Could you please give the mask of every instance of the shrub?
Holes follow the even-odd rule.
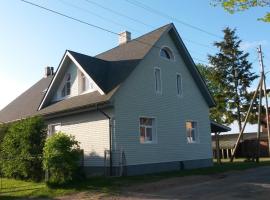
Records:
[[[0,124],[0,146],[1,144],[2,143],[5,136],[8,130],[9,125],[7,124]]]
[[[0,154],[2,162],[2,172],[5,177],[25,179],[39,180],[43,177],[42,168],[42,152],[46,136],[46,131],[42,117],[33,117],[31,118],[25,119],[14,123],[10,125],[1,145],[1,150]]]
[[[48,173],[48,178],[47,183],[51,185],[60,185],[65,184],[71,181],[76,177],[76,173],[78,173],[80,157],[81,157],[81,151],[78,143],[73,136],[69,136],[61,132],[59,132],[48,138],[46,141],[43,153],[43,167]]]

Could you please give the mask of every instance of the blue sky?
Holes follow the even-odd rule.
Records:
[[[37,8],[24,3],[19,0],[0,1],[0,23],[1,27],[0,40],[0,91],[6,95],[1,95],[0,102],[0,109],[6,105],[17,96],[36,82],[43,76],[45,65],[57,67],[64,52],[68,49],[94,56],[95,55],[117,45],[118,40],[117,36],[73,21]],[[137,7],[125,0],[28,0],[90,23],[100,26],[118,33],[125,30],[132,32],[132,39],[163,25],[173,21],[195,62],[199,62],[198,59],[207,62],[207,54],[213,54],[217,51],[212,45],[214,41],[220,40],[219,37],[212,36],[193,29],[182,24],[152,13]],[[270,70],[270,24],[261,22],[256,19],[264,15],[267,10],[266,8],[252,9],[245,12],[232,15],[227,13],[221,7],[214,7],[210,5],[211,0],[135,0],[165,13],[173,17],[222,37],[222,29],[228,26],[232,28],[237,28],[237,34],[243,41],[243,50],[250,52],[250,62],[255,61],[253,68],[258,74],[258,66],[256,48],[261,43],[265,54],[265,63],[266,71]],[[96,3],[127,16],[123,17],[97,6]],[[193,44],[190,40],[204,45]],[[135,21],[135,20],[143,22],[143,24]],[[270,86],[270,80],[266,81]]]

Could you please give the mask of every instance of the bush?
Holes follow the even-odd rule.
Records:
[[[0,146],[1,144],[2,143],[5,136],[8,130],[9,126],[8,124],[0,124]]]
[[[65,184],[73,180],[77,175],[79,167],[79,163],[81,156],[81,151],[78,143],[73,136],[69,136],[63,133],[59,132],[48,138],[46,141],[43,153],[43,167],[48,173],[48,178],[47,183],[51,185],[60,185]]]
[[[42,117],[33,117],[31,118],[25,119],[14,123],[10,125],[1,145],[1,149],[0,154],[2,162],[2,172],[4,176],[11,178],[30,179],[35,180],[39,180],[43,177],[42,168],[42,153],[46,136],[46,131],[44,123]]]

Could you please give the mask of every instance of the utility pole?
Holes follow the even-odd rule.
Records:
[[[234,147],[230,161],[233,162],[234,156],[235,158],[236,151],[239,145],[240,141],[243,136],[244,131],[251,111],[251,109],[256,98],[258,93],[259,93],[259,101],[258,120],[258,125],[257,138],[256,161],[259,162],[260,150],[260,146],[261,126],[261,122],[262,116],[261,118],[262,112],[261,114],[262,102],[262,92],[264,93],[266,110],[266,120],[267,126],[268,146],[268,151],[270,156],[270,129],[268,117],[269,117],[268,108],[268,102],[267,91],[265,74],[264,69],[261,45],[260,45],[258,49],[258,53],[260,66],[261,67],[260,74],[260,80],[256,90],[250,104],[242,129],[239,134],[238,138]]]
[[[261,67],[261,71],[263,72],[263,86],[265,101],[266,113],[265,120],[266,118],[267,129],[268,145],[268,152],[270,156],[270,132],[269,119],[268,102],[267,90],[266,83],[266,77],[264,72],[264,68],[262,52],[261,45],[260,45],[258,49],[259,58],[259,62]]]

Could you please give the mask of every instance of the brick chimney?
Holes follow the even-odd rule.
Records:
[[[127,31],[125,31],[120,33],[119,34],[119,45],[125,44],[126,43],[130,41],[131,39],[131,33]]]
[[[50,67],[48,66],[46,67],[45,68],[45,72],[44,77],[46,78],[51,75],[54,75],[54,67]]]

